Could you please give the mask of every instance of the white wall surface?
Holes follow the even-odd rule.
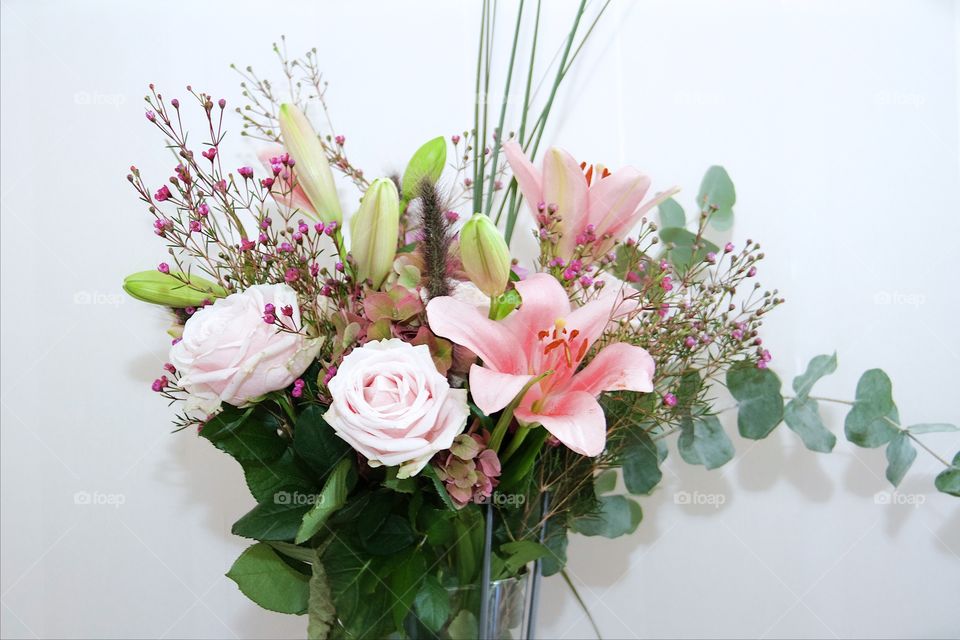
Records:
[[[251,506],[238,465],[189,433],[168,434],[169,410],[148,391],[168,348],[163,313],[122,296],[122,276],[155,265],[165,255],[124,176],[133,162],[156,184],[170,172],[170,159],[141,113],[148,81],[170,98],[189,84],[239,105],[238,82],[227,63],[250,64],[276,78],[270,43],[285,33],[293,53],[315,46],[327,72],[334,120],[356,162],[370,174],[401,168],[419,142],[470,127],[477,2],[53,2],[1,1],[2,43],[2,562],[0,636],[7,637],[134,637],[249,638],[305,635],[305,620],[259,611],[222,575],[246,544],[228,533],[231,523]],[[762,281],[780,288],[789,302],[766,325],[776,368],[787,381],[814,355],[838,349],[841,369],[818,387],[822,394],[850,398],[862,370],[880,366],[890,373],[903,420],[958,422],[960,177],[958,157],[958,10],[952,2],[781,1],[685,2],[615,0],[559,101],[550,138],[586,160],[643,167],[660,187],[682,184],[688,205],[708,165],[724,164],[739,191],[733,241],[755,238],[765,246]],[[613,541],[575,538],[569,569],[606,637],[957,637],[960,632],[960,502],[932,490],[939,463],[921,451],[894,505],[885,503],[884,455],[840,442],[832,455],[811,454],[784,428],[758,444],[736,439],[737,459],[719,471],[707,472],[670,458],[662,487],[642,501],[646,518],[635,535]],[[590,637],[591,629],[560,579],[546,581],[540,629],[544,637]],[[545,2],[543,53],[553,55],[574,4]],[[251,163],[254,148],[232,121],[226,164]],[[960,447],[957,434],[932,434],[924,440],[944,458]],[[719,507],[678,504],[683,493],[723,500]],[[118,504],[76,504],[78,491]],[[504,37],[515,5],[505,2],[501,14]],[[830,409],[831,425],[840,434],[843,412]]]

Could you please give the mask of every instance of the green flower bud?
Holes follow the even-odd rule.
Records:
[[[279,110],[279,120],[283,143],[287,151],[295,161],[294,172],[297,183],[303,190],[315,210],[316,215],[323,221],[342,223],[342,213],[332,173],[319,137],[302,111],[294,105],[284,103]]]
[[[464,225],[460,232],[460,249],[463,266],[469,278],[479,289],[492,298],[503,293],[509,281],[511,258],[508,247],[502,235],[490,218],[485,215],[477,213]]]
[[[156,270],[150,270],[131,274],[124,279],[123,288],[130,296],[145,302],[176,308],[194,307],[201,306],[205,301],[228,296],[228,291],[219,285],[195,275],[189,277],[189,286],[181,280],[187,280],[187,276],[181,272],[162,273]]]
[[[362,198],[359,210],[351,219],[351,251],[358,268],[359,280],[370,279],[374,288],[379,288],[391,270],[396,256],[399,228],[399,196],[394,181],[382,178],[374,181]]]

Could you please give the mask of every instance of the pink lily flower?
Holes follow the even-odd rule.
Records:
[[[279,205],[291,209],[298,209],[313,218],[317,217],[314,208],[302,187],[293,180],[293,188],[290,187],[291,180],[285,180],[282,173],[274,176],[272,169],[274,165],[269,161],[280,156],[284,153],[283,147],[276,145],[271,145],[258,151],[258,158],[263,166],[268,170],[268,175],[274,179],[270,192],[274,199]],[[289,173],[293,173],[294,169],[283,167]]]
[[[522,305],[502,321],[491,320],[478,308],[450,297],[435,297],[427,306],[428,324],[434,333],[469,349],[479,356],[484,364],[473,364],[469,372],[470,389],[474,403],[487,415],[503,410],[530,381],[549,371],[553,372],[529,388],[513,415],[524,424],[540,424],[570,449],[587,456],[598,456],[605,447],[606,418],[596,398],[604,391],[625,390],[648,392],[653,390],[654,361],[645,349],[625,343],[606,345],[583,370],[577,370],[591,346],[602,334],[608,323],[623,314],[621,294],[608,295],[572,310],[566,291],[550,274],[537,273],[514,285],[522,297]]]
[[[561,235],[556,248],[556,255],[567,260],[572,258],[579,239],[593,235],[600,240],[600,244],[591,254],[596,255],[608,251],[612,240],[622,239],[646,213],[680,190],[675,187],[659,194],[643,203],[651,184],[650,178],[633,167],[624,167],[612,173],[602,168],[596,176],[591,166],[585,174],[582,166],[567,152],[558,148],[550,148],[544,156],[542,171],[538,172],[532,163],[526,158],[520,145],[512,139],[502,147],[523,195],[535,219],[541,216],[543,207],[554,205],[559,218],[558,229]]]

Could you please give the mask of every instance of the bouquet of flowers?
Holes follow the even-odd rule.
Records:
[[[634,497],[654,491],[671,435],[684,462],[713,469],[732,459],[734,449],[716,414],[722,386],[734,397],[740,434],[763,439],[784,421],[812,451],[830,452],[837,440],[821,420],[813,385],[837,367],[836,355],[817,356],[785,396],[760,334],[764,318],[784,301],[756,281],[763,252],[756,242],[715,244],[707,236],[732,226],[735,191],[726,170],[710,167],[687,215],[676,193],[633,168],[587,165],[560,148],[548,149],[533,163],[557,89],[579,51],[580,6],[548,98],[538,117],[531,100],[532,58],[518,130],[505,130],[506,95],[497,126],[488,128],[488,106],[478,103],[472,130],[428,141],[413,154],[403,174],[371,180],[348,159],[345,138],[332,129],[321,133],[306,113],[329,114],[315,51],[295,60],[276,47],[291,93],[285,98],[250,69],[241,72],[247,105],[238,110],[246,135],[263,141],[259,167],[224,168],[226,101],[187,88],[203,117],[204,142],[187,138],[188,106],[150,89],[145,118],[162,133],[179,162],[166,184],[150,184],[134,166],[128,178],[153,217],[153,229],[170,254],[156,269],[129,275],[123,286],[131,296],[172,309],[170,360],[152,389],[180,406],[176,426],[193,430],[239,462],[257,506],[236,521],[232,533],[254,540],[226,575],[264,609],[308,616],[310,637],[492,637],[531,632],[538,576],[562,572],[570,533],[611,538],[634,532],[643,512]],[[915,458],[919,433],[957,428],[943,424],[903,426],[893,402],[889,378],[876,368],[863,374],[844,425],[847,438],[859,447],[887,446],[889,480],[896,486]],[[483,2],[477,94],[489,86],[493,22],[490,3]],[[519,221],[536,240],[540,255],[528,264],[511,255],[510,242]],[[939,490],[960,496],[960,453],[936,479]],[[340,197],[334,171],[356,188],[359,201]],[[520,4],[505,93],[509,93],[524,3]]]

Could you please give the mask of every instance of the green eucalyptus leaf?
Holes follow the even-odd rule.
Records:
[[[335,611],[331,589],[319,554],[314,550],[314,560],[312,564],[312,575],[309,582],[308,617],[307,640],[326,640],[336,620]]]
[[[732,208],[736,200],[735,188],[728,174],[724,168],[719,166],[711,166],[703,178],[698,195],[697,202],[702,210],[710,212],[709,220],[713,227],[721,231],[731,229],[733,222],[733,212]]]
[[[408,164],[402,178],[402,185],[403,197],[407,200],[413,199],[417,185],[424,177],[433,182],[439,180],[446,163],[446,141],[444,137],[440,136],[425,143],[415,152]]]
[[[727,387],[738,403],[738,430],[744,438],[759,439],[767,437],[783,418],[784,406],[781,390],[780,378],[770,369],[762,369],[749,362],[742,362],[731,366],[727,373],[726,379]]]
[[[829,355],[819,355],[814,357],[809,363],[805,372],[794,379],[792,385],[798,397],[805,398],[810,392],[817,381],[823,377],[836,371],[837,365],[837,358],[836,353]]]
[[[350,480],[353,470],[353,459],[343,459],[336,466],[333,471],[327,479],[323,489],[311,509],[303,516],[301,524],[296,534],[295,543],[300,544],[308,540],[321,530],[330,515],[342,507],[345,503],[350,488]]]
[[[788,402],[784,410],[784,423],[800,437],[806,448],[812,451],[827,453],[832,451],[836,443],[836,437],[823,423],[820,417],[818,404],[816,400],[799,397]]]
[[[636,429],[631,432],[621,458],[622,472],[626,489],[633,495],[648,495],[662,479],[662,473],[660,469],[661,458],[657,445],[651,438],[649,434],[641,429]]]
[[[937,432],[955,432],[960,430],[956,425],[944,423],[923,423],[909,426],[907,430],[914,434],[921,434]]]
[[[910,440],[909,435],[903,432],[899,432],[888,444],[885,451],[888,464],[886,471],[886,477],[894,487],[898,486],[916,458],[917,452]]]
[[[544,540],[544,544],[550,552],[542,558],[541,565],[541,571],[543,576],[549,576],[560,572],[564,567],[566,563],[567,557],[568,536],[566,527],[556,522],[555,519],[549,519],[546,524],[546,530]]]
[[[585,515],[574,519],[571,528],[582,535],[614,538],[634,532],[642,519],[642,511],[640,505],[634,501],[621,495],[599,497],[600,508],[598,512]]]
[[[254,602],[265,609],[281,613],[294,614],[304,614],[308,609],[308,601],[310,593],[309,577],[293,568],[285,561],[266,543],[257,543],[246,549],[234,563],[226,576],[235,582],[241,591]]]
[[[680,204],[673,198],[668,198],[658,206],[660,218],[661,227],[665,228],[670,227],[676,227],[681,228],[685,226],[686,220],[684,211]]]
[[[518,574],[523,567],[527,564],[550,554],[550,549],[540,543],[529,540],[521,540],[502,544],[500,547],[501,554],[505,554],[505,564],[509,576]]]
[[[661,241],[668,246],[666,257],[680,272],[684,272],[696,263],[703,261],[710,252],[716,253],[720,251],[716,245],[702,237],[698,240],[696,234],[680,227],[668,227],[660,229],[659,234]]]
[[[845,435],[849,441],[861,447],[873,448],[886,444],[900,431],[895,425],[900,420],[892,396],[892,384],[886,373],[879,369],[872,369],[864,373],[858,382],[854,405],[845,418]]]
[[[944,493],[958,497],[960,497],[960,451],[954,457],[952,461],[952,466],[946,469],[937,475],[935,479],[935,485],[938,490]]]
[[[678,449],[683,460],[689,464],[702,465],[709,469],[718,468],[733,458],[734,454],[733,445],[716,416],[708,415],[694,418],[688,417],[681,420],[681,433],[678,439]]]
[[[617,473],[615,469],[606,469],[594,478],[594,491],[597,496],[612,492],[615,489],[617,480]]]

